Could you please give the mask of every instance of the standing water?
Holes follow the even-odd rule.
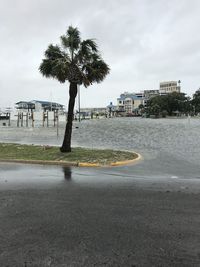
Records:
[[[189,118],[183,119],[154,119],[132,118],[122,118],[87,120],[79,122],[74,122],[72,137],[72,145],[93,148],[106,148],[135,151],[142,155],[144,160],[134,167],[134,173],[141,172],[145,175],[161,175],[170,174],[173,176],[180,176],[190,178],[198,178],[200,171],[199,163],[200,155],[200,119]],[[64,124],[61,124],[59,131],[59,136],[57,136],[57,129],[53,127],[27,128],[1,127],[0,132],[0,142],[7,142],[30,143],[38,144],[61,145],[64,132]]]

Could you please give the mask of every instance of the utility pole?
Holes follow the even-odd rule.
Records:
[[[80,112],[80,86],[78,83],[78,104],[79,118],[79,123],[81,121]]]
[[[52,100],[53,102],[52,90],[50,96],[51,100],[50,98],[51,102],[51,110],[49,111],[52,111]]]
[[[180,90],[181,92],[180,83],[181,85],[181,80],[178,80],[178,82]]]

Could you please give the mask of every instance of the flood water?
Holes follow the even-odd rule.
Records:
[[[164,181],[168,179],[175,181],[180,180],[189,182],[194,184],[198,184],[200,180],[200,119],[196,118],[174,119],[153,119],[131,118],[115,118],[111,119],[90,120],[79,122],[74,122],[73,131],[72,145],[93,148],[108,148],[124,150],[135,151],[141,154],[143,159],[136,164],[127,166],[111,168],[87,169],[71,168],[71,175],[74,181],[81,182],[88,181],[92,182],[94,177],[100,177],[95,179],[98,185],[98,179],[102,182],[103,180],[113,182],[113,176],[115,181],[133,180],[143,182],[147,182],[153,179]],[[59,145],[62,143],[64,128],[64,123],[58,130],[54,127],[46,128],[24,128],[4,127],[0,127],[0,142],[12,142],[42,144]],[[62,167],[36,166],[24,166],[24,172],[39,172],[40,179],[35,179],[36,182],[46,179],[50,179],[52,183],[63,179],[63,171]],[[6,172],[7,176],[9,169],[12,174],[12,165],[15,170],[15,177],[13,181],[17,181],[17,168],[21,174],[23,168],[19,167],[14,164],[8,165],[0,164],[1,173]],[[48,173],[51,169],[51,173],[48,178]],[[40,175],[44,171],[46,175]]]
[[[74,123],[72,145],[94,148],[108,148],[135,151],[141,154],[143,158],[135,164],[117,167],[88,168],[25,164],[0,163],[0,230],[0,235],[2,240],[0,248],[0,266],[133,266],[200,266],[200,255],[199,251],[200,243],[199,223],[200,217],[199,209],[200,193],[200,119],[165,119],[116,118],[85,121]],[[57,128],[26,128],[0,127],[0,142],[11,142],[56,145],[61,145],[65,126],[62,124],[57,135]]]

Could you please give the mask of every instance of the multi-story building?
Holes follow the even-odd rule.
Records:
[[[137,112],[139,105],[143,104],[144,98],[144,97],[143,93],[130,93],[126,92],[122,94],[121,94],[119,98],[117,100],[117,109],[119,112],[132,113],[137,113]]]
[[[138,114],[138,110],[140,105],[146,106],[149,99],[156,96],[161,95],[165,95],[169,93],[177,92],[180,93],[180,85],[181,81],[179,80],[178,82],[174,81],[160,82],[160,87],[158,91],[158,89],[150,90],[145,90],[139,93],[132,93],[126,92],[122,93],[118,99],[117,97],[117,108],[118,112],[133,113]]]
[[[180,93],[180,79],[177,83],[177,81],[172,81],[160,82],[160,86],[159,93],[161,95],[163,95],[174,92]]]
[[[144,96],[146,99],[150,99],[152,97],[159,95],[159,90],[144,90]]]

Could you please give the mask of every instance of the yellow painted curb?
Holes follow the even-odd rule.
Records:
[[[5,159],[0,159],[0,162],[17,163],[33,164],[50,165],[60,165],[64,166],[85,167],[109,167],[122,166],[132,164],[141,159],[142,159],[142,156],[139,154],[135,152],[132,153],[134,153],[138,156],[137,157],[136,159],[123,161],[113,162],[109,164],[105,165],[97,163],[82,162],[58,161],[32,160]]]
[[[109,167],[122,166],[132,164],[142,159],[142,157],[139,153],[133,152],[133,153],[137,155],[137,158],[133,159],[134,160],[129,160],[123,161],[113,162],[109,164],[105,165],[97,163],[81,162],[78,163],[78,167]]]
[[[138,153],[134,152],[136,155],[137,153],[137,158],[136,158],[132,160],[121,161],[110,163],[110,166],[122,166],[132,164],[136,162],[137,161],[142,159],[142,156]]]
[[[102,166],[98,163],[93,163],[83,162],[79,162],[78,165],[78,167],[99,167]]]

